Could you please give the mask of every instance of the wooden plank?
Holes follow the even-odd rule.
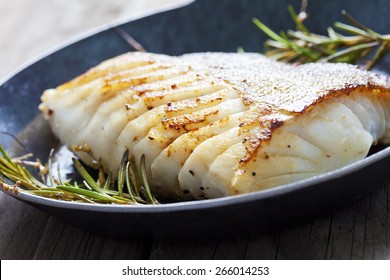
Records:
[[[322,218],[313,220],[311,224],[310,234],[307,246],[305,246],[305,249],[302,255],[302,259],[318,260],[325,259],[329,240],[330,229],[332,218],[331,214],[327,216]]]
[[[276,259],[304,259],[304,254],[305,250],[309,243],[309,240],[311,228],[311,222],[306,224],[300,225],[286,230],[280,233],[280,237],[277,252]]]
[[[215,253],[217,246],[216,241],[204,239],[203,238],[199,239],[192,238],[189,240],[183,238],[178,240],[154,240],[151,249],[150,259],[166,259],[170,260],[175,259],[187,259],[191,260],[196,259],[212,259]]]
[[[240,260],[245,259],[248,242],[248,237],[244,236],[240,236],[240,237],[225,239],[227,240],[221,239],[218,243],[218,247],[217,245],[216,250],[213,256],[213,259],[222,260],[235,260],[233,259]]]
[[[32,259],[36,248],[38,244],[48,217],[45,213],[23,203],[3,193],[0,193],[0,259]]]
[[[125,259],[150,259],[151,244],[151,240],[144,240],[139,238],[131,238],[127,240],[107,237],[104,239],[104,243],[100,253],[99,259],[110,260],[110,259],[114,260]]]
[[[366,231],[367,209],[369,209],[369,203],[370,203],[369,199],[365,198],[361,202],[354,205],[355,212],[353,218],[354,223],[353,230],[353,237],[352,244],[351,259],[363,259],[364,252],[365,242]]]
[[[389,233],[390,229],[389,218],[389,203],[388,199],[389,185],[376,192],[366,199],[370,201],[367,204],[366,227],[364,243],[363,259],[390,259],[390,248]]]
[[[386,186],[363,200],[351,206],[340,210],[326,217],[315,219],[310,223],[283,230],[278,233],[253,236],[249,239],[246,252],[246,258],[251,259],[366,259],[390,259],[390,247],[389,243],[390,237],[389,186]]]
[[[390,247],[388,233],[390,228],[389,217],[389,202],[388,198],[389,186],[385,186],[359,202],[350,207],[338,212],[333,216],[330,234],[330,239],[326,258],[331,259],[383,259],[390,258]]]
[[[356,204],[352,206],[341,210],[328,217],[317,219],[310,223],[275,233],[255,235],[248,238],[244,236],[218,240],[181,240],[177,241],[155,240],[151,246],[149,241],[138,239],[117,239],[96,234],[76,228],[52,217],[48,219],[47,215],[2,193],[0,197],[0,250],[2,259],[103,259],[251,259],[363,259],[388,259],[390,250],[389,239],[390,214],[388,209],[389,195],[389,185]]]
[[[150,248],[144,240],[134,239],[125,241],[109,237],[84,230],[65,223],[52,216],[48,221],[33,259],[140,259],[144,258],[145,253],[143,249],[146,246],[148,253]]]
[[[280,236],[280,232],[275,232],[271,233],[258,235],[254,235],[249,238],[246,250],[245,259],[262,259],[260,260],[269,259],[276,259]]]
[[[350,259],[351,257],[352,246],[353,238],[353,217],[353,207],[349,207],[332,215],[332,222],[330,231],[329,242],[327,250],[327,259]]]

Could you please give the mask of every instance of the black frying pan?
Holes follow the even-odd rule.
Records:
[[[150,52],[162,53],[174,55],[191,52],[208,51],[236,51],[239,46],[248,51],[261,51],[265,36],[252,24],[252,18],[257,17],[275,30],[293,28],[293,23],[287,12],[287,5],[292,4],[299,10],[300,1],[292,0],[269,1],[263,0],[247,0],[213,1],[199,0],[184,7],[156,14],[109,28],[65,46],[28,66],[1,84],[0,89],[0,131],[17,136],[27,150],[44,159],[48,156],[50,147],[57,143],[37,109],[43,89],[56,86],[80,74],[89,68],[106,59],[131,50],[123,31],[129,34],[139,42]],[[373,191],[389,180],[390,148],[381,147],[372,151],[368,158],[338,170],[310,179],[264,191],[243,195],[218,199],[167,204],[156,206],[139,206],[92,205],[57,201],[25,194],[16,195],[9,193],[19,199],[73,224],[86,228],[111,234],[146,233],[168,234],[191,233],[211,234],[262,231],[300,222],[330,212],[353,202]],[[381,33],[388,33],[390,4],[387,0],[364,1],[351,0],[347,1],[309,1],[308,12],[310,16],[307,24],[313,32],[324,33],[327,27],[337,20],[343,20],[340,11],[344,8],[363,23]],[[0,134],[0,144],[15,153],[25,152],[15,139],[6,134]],[[380,64],[377,69],[390,73],[389,58]]]

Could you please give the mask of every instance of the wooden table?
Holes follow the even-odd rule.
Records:
[[[355,204],[339,211],[303,224],[276,232],[233,237],[210,240],[203,238],[189,240],[185,239],[172,241],[159,239],[149,240],[130,236],[126,239],[117,239],[76,228],[12,198],[0,192],[0,259],[7,259],[390,259],[390,184],[387,184],[374,193]],[[0,2],[0,9],[3,13],[0,19],[0,76],[5,76],[15,67],[39,53],[85,30],[108,21],[150,8],[177,2],[179,0],[132,1],[126,0],[98,1],[91,0],[75,1],[14,0]],[[54,18],[58,24],[55,29],[49,24]],[[93,13],[88,12],[93,6]]]

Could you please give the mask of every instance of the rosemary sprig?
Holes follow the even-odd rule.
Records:
[[[6,190],[17,192],[24,192],[53,199],[91,203],[132,204],[132,205],[145,204],[159,204],[158,200],[152,195],[146,175],[145,159],[143,155],[138,169],[133,159],[128,161],[128,150],[124,154],[118,172],[118,179],[115,185],[110,174],[106,177],[100,171],[98,180],[93,179],[91,175],[77,159],[72,158],[73,164],[76,170],[83,180],[81,184],[75,182],[72,184],[68,181],[61,180],[60,169],[57,170],[58,175],[58,179],[54,178],[52,170],[52,151],[49,157],[48,167],[43,167],[40,160],[32,161],[27,161],[26,155],[20,158],[12,159],[0,144],[0,187]],[[25,166],[32,166],[39,169],[41,174],[44,169],[45,171],[42,181],[34,177]],[[7,179],[13,183],[7,183],[4,179]]]
[[[365,59],[368,55],[373,54],[371,59],[366,62],[366,68],[370,69],[390,51],[390,34],[384,35],[379,34],[360,23],[345,11],[342,11],[343,16],[353,25],[350,25],[339,22],[334,22],[334,28],[329,27],[327,36],[317,34],[310,32],[292,6],[288,6],[288,10],[296,26],[296,31],[290,30],[286,32],[277,33],[273,31],[262,22],[256,18],[253,19],[254,24],[267,35],[271,38],[265,42],[264,49],[265,55],[276,60],[297,63],[303,63],[320,61],[333,62],[340,62],[356,64]],[[335,31],[336,29],[349,35],[343,35]]]

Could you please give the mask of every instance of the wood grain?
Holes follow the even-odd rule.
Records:
[[[35,251],[44,232],[48,217],[46,214],[27,205],[8,196],[3,193],[0,193],[0,259],[32,259],[34,255]]]
[[[184,237],[175,241],[169,240],[144,240],[140,238],[118,239],[93,233],[74,227],[16,200],[3,194],[0,195],[0,255],[2,259],[390,259],[389,227],[390,215],[388,204],[390,185],[383,188],[355,204],[325,217],[319,218],[308,223],[276,232],[261,234],[254,233],[250,236],[240,236],[210,240],[200,238],[195,240],[189,240]]]

